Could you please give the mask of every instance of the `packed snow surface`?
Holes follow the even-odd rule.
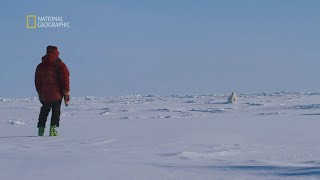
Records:
[[[164,97],[151,95],[145,96],[140,95],[117,97],[92,97],[72,98],[70,106],[62,108],[61,122],[58,137],[48,137],[48,126],[44,137],[37,137],[37,118],[41,105],[36,98],[13,99],[4,97],[0,99],[0,180],[18,180],[22,179],[43,180],[89,180],[172,180],[253,179],[320,179],[320,93],[299,93],[281,92],[279,93],[243,94],[238,95],[237,103],[231,104],[226,103],[228,95],[189,95],[185,96],[177,95]]]

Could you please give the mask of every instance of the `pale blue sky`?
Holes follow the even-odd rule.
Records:
[[[68,66],[71,72],[71,92],[73,96],[108,96],[132,94],[155,94],[159,95],[182,94],[243,92],[290,91],[320,91],[320,1],[316,0],[165,0],[158,1],[100,0],[77,1],[7,0],[1,2],[0,11],[1,18],[0,51],[0,97],[25,97],[36,96],[34,85],[34,70],[44,54],[47,45],[57,45],[60,50],[60,56]],[[26,29],[26,17],[29,13],[41,16],[62,16],[70,22],[72,27],[68,29]]]

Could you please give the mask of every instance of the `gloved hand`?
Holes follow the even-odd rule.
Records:
[[[65,106],[68,106],[69,104],[70,99],[70,95],[69,94],[65,94],[67,95],[64,95]]]

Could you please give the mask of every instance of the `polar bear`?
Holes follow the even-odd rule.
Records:
[[[232,92],[232,94],[230,95],[228,99],[228,103],[235,103],[237,98],[236,95],[236,93]]]

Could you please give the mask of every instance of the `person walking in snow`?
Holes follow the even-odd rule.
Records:
[[[37,66],[35,74],[35,85],[40,101],[42,105],[39,116],[38,123],[38,136],[43,136],[44,134],[47,118],[50,111],[52,108],[52,112],[50,128],[50,136],[57,136],[58,134],[56,128],[59,127],[61,103],[63,98],[67,107],[70,100],[70,94],[69,71],[66,65],[62,61],[59,57],[59,52],[57,46],[48,46],[47,48],[46,55],[42,57],[42,62]]]

